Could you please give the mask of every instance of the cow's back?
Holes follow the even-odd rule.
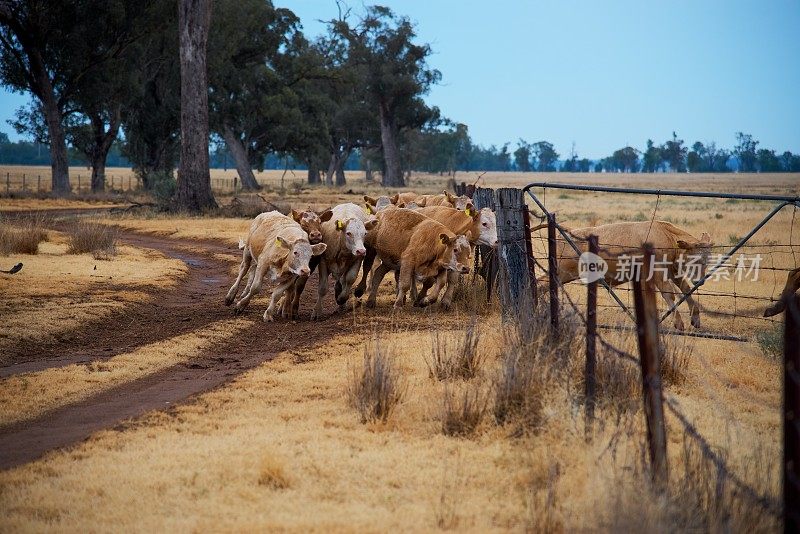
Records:
[[[278,212],[263,213],[256,217],[251,225],[251,229],[248,239],[247,246],[250,247],[250,252],[253,257],[257,258],[261,257],[265,250],[268,250],[273,247],[279,235],[290,242],[300,238],[307,237],[301,226],[291,218]]]
[[[464,235],[471,231],[474,223],[473,218],[468,215],[464,212],[448,206],[428,206],[415,210],[424,215],[441,223],[455,234]]]
[[[373,230],[367,233],[366,244],[376,249],[380,255],[389,257],[398,260],[407,246],[416,226],[430,218],[414,210],[407,209],[390,206],[378,213],[379,225]]]

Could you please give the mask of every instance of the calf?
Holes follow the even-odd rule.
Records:
[[[322,232],[321,227],[322,223],[328,221],[332,216],[332,212],[330,208],[321,212],[316,212],[310,209],[301,212],[291,209],[291,216],[303,229],[307,234],[311,244],[316,244],[322,242]]]
[[[393,205],[397,205],[399,198],[399,194],[396,194],[391,197],[385,195],[374,198],[366,195],[363,197],[366,204],[366,211],[370,214],[374,214],[387,207]]]
[[[785,286],[777,302],[772,306],[766,309],[764,313],[764,317],[770,317],[778,314],[784,311],[788,302],[792,295],[800,289],[800,268],[796,268],[789,272]]]
[[[245,274],[250,271],[249,278],[242,297],[235,305],[235,310],[238,314],[245,309],[249,302],[260,290],[263,279],[269,272],[270,280],[278,284],[272,294],[269,306],[264,315],[264,321],[272,321],[277,301],[299,276],[310,274],[309,259],[325,252],[326,246],[323,242],[311,246],[308,236],[301,226],[291,218],[276,212],[267,212],[257,216],[252,223],[246,242],[239,245],[243,248],[243,258],[236,280],[225,297],[226,306],[232,304],[236,298],[240,284]],[[251,271],[250,267],[254,260],[256,264]]]
[[[459,196],[455,196],[444,190],[442,194],[436,195],[422,195],[413,200],[419,206],[429,207],[432,206],[444,206],[454,208],[458,210],[464,210],[470,205],[472,205],[472,200],[468,197],[464,195]]]
[[[406,294],[412,286],[415,278],[419,280],[435,279],[446,269],[462,269],[469,266],[459,265],[453,253],[457,240],[457,236],[440,223],[412,210],[388,207],[377,214],[379,222],[377,229],[367,234],[366,246],[373,248],[381,260],[381,265],[376,268],[372,276],[370,295],[367,302],[367,307],[374,307],[379,285],[386,273],[392,270],[400,269],[395,307],[405,305]]]

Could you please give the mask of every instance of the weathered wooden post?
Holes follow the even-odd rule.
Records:
[[[784,532],[800,532],[800,296],[794,294],[786,303],[784,322],[784,397],[783,408],[784,412],[783,425],[783,470]]]
[[[659,318],[656,303],[654,281],[648,277],[652,273],[650,265],[653,260],[654,251],[652,244],[646,243],[643,248],[644,256],[641,270],[634,274],[633,288],[634,296],[643,391],[644,411],[646,420],[647,434],[653,481],[660,488],[664,488],[668,481],[668,472],[665,425],[663,411],[662,385],[660,371],[659,328]]]
[[[128,177],[128,186],[127,190],[130,191],[132,190],[132,179],[130,175]]]
[[[495,191],[495,199],[499,247],[498,251],[501,283],[500,290],[500,300],[504,317],[516,317],[522,312],[529,314],[531,310],[523,310],[524,307],[533,305],[524,298],[529,282],[527,252],[524,242],[530,237],[525,235],[525,226],[523,216],[523,211],[525,207],[521,190],[513,188],[501,188]]]
[[[82,175],[78,174],[78,185],[77,192],[80,193],[81,189],[81,176]]]
[[[530,285],[532,302],[534,306],[538,305],[538,300],[535,267],[535,263],[533,255],[533,249],[530,238],[531,232],[529,209],[523,203],[523,215],[525,234],[525,245],[527,257],[528,275]]]
[[[498,267],[496,250],[491,247],[483,245],[476,246],[475,265],[475,271],[481,275],[485,280],[487,285],[487,301],[491,300],[492,291],[497,277]],[[479,210],[483,208],[488,208],[495,212],[494,190],[490,188],[477,188],[472,198],[474,207]]]
[[[596,363],[596,341],[597,319],[597,289],[598,281],[595,280],[588,283],[587,288],[587,309],[586,342],[585,383],[585,409],[587,437],[589,436],[594,418],[595,406],[596,376],[595,377]],[[591,253],[598,254],[599,250],[598,241],[598,237],[591,234],[588,238],[588,248]]]
[[[554,213],[548,213],[547,217],[548,223],[548,265],[549,287],[550,311],[550,321],[553,334],[557,333],[559,326],[559,303],[558,286],[559,282],[558,273],[556,232],[556,218]]]

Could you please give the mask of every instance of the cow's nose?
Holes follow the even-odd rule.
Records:
[[[366,252],[366,250],[364,249],[357,249],[356,251],[356,255],[359,256],[365,256]]]
[[[310,268],[308,267],[302,267],[300,270],[301,274],[304,275],[308,275],[310,272]]]
[[[322,238],[322,236],[320,232],[312,232],[311,237],[311,239],[317,240],[321,240]]]
[[[499,245],[499,241],[497,238],[493,243],[492,247],[497,247]]]

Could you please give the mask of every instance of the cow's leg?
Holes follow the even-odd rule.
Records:
[[[249,247],[245,245],[243,252],[243,256],[238,275],[234,283],[227,294],[225,299],[225,303],[227,306],[231,305],[234,301],[238,292],[241,281],[250,268],[252,261],[252,257],[250,254]]]
[[[277,301],[284,295],[288,288],[294,284],[296,277],[292,276],[289,280],[280,284],[273,290],[268,308],[265,312],[263,318],[266,323],[274,320],[274,314],[276,309]]]
[[[377,252],[373,247],[366,247],[366,254],[363,260],[363,269],[362,278],[354,290],[354,295],[358,298],[362,297],[366,290],[367,284],[367,278],[372,269]]]
[[[322,316],[323,298],[327,294],[328,278],[328,268],[325,261],[321,261],[318,268],[319,283],[318,284],[318,295],[314,310],[311,317],[312,319],[318,319]]]
[[[338,305],[343,306],[346,304],[350,296],[353,284],[355,281],[361,268],[363,258],[357,259],[343,275],[340,279],[341,289],[340,293],[336,299]]]
[[[674,294],[675,296],[675,286],[668,280],[657,280],[654,276],[655,284],[669,308],[672,307],[675,301]],[[685,328],[683,321],[677,308],[673,312],[675,316],[675,328],[678,330],[684,330]]]
[[[406,295],[413,285],[414,268],[410,266],[408,261],[401,262],[397,297],[394,304],[395,309],[405,306]]]
[[[671,279],[678,286],[683,294],[688,296],[685,299],[691,310],[691,323],[693,327],[700,328],[700,309],[699,305],[693,297],[693,296],[689,294],[691,287],[687,280],[681,276],[676,276]]]
[[[251,274],[251,278],[248,283],[245,293],[235,306],[235,312],[240,313],[248,305],[253,296],[255,296],[260,290],[264,276],[265,276],[268,262],[262,261],[257,263]]]
[[[430,304],[431,301],[426,297],[428,291],[435,281],[434,277],[430,277],[423,280],[422,286],[419,292],[417,292],[415,286],[416,284],[412,282],[412,301],[414,302],[414,306],[420,307],[424,307]]]
[[[302,276],[297,279],[294,287],[294,291],[292,295],[291,305],[289,311],[289,318],[294,319],[299,318],[299,312],[298,314],[300,298],[303,292],[309,277],[307,276]]]
[[[452,302],[454,291],[460,279],[460,274],[455,271],[447,271],[447,279],[446,277],[447,288],[442,298],[440,305],[445,309],[449,309],[452,304]]]
[[[386,265],[383,261],[373,272],[371,278],[371,283],[370,294],[365,306],[372,309],[376,303],[378,288],[385,275],[392,269]]]
[[[293,282],[284,294],[284,297],[278,308],[278,314],[285,318],[289,319],[292,318],[292,308],[295,298],[295,294],[299,285],[301,277],[299,275]]]

